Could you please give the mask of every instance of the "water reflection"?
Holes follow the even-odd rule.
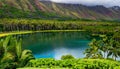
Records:
[[[88,44],[91,40],[91,38],[89,34],[90,33],[82,32],[45,32],[41,33],[37,33],[25,35],[23,35],[19,36],[23,38],[23,47],[24,49],[28,49],[32,50],[34,55],[35,55],[36,58],[51,58],[60,59],[61,56],[67,54],[71,54],[77,58],[82,58],[84,57],[83,52],[88,46]]]

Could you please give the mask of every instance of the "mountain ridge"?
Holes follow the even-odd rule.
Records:
[[[118,6],[108,7],[110,8],[105,7],[101,5],[91,6],[87,6],[80,4],[71,4],[61,3],[57,3],[49,1],[45,1],[33,0],[1,0],[0,3],[0,15],[1,19],[3,17],[20,17],[24,16],[30,18],[28,17],[43,18],[52,18],[50,19],[59,18],[63,18],[61,17],[66,18],[66,17],[69,18],[74,18],[78,19],[82,18],[89,19],[120,19],[120,7]],[[17,12],[14,12],[13,9],[14,8]],[[18,10],[19,12],[17,15]]]

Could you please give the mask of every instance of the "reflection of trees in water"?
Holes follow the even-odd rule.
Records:
[[[71,40],[82,39],[89,39],[89,34],[88,34],[85,32],[79,32],[81,33],[77,32],[66,32],[68,33],[64,32],[60,32],[52,33],[54,32],[50,33],[38,33],[31,35],[33,34],[29,35],[31,34],[25,35],[23,37],[24,41],[30,41],[32,43],[36,42],[34,43],[39,42],[54,42],[58,41],[58,42],[67,40]]]
[[[58,42],[62,41],[69,40],[84,39],[89,39],[90,38],[89,33],[83,32],[50,32],[52,33],[46,32],[42,32],[44,33],[38,33],[31,35],[33,34],[29,35],[31,34],[25,35],[23,35],[24,42],[25,41],[31,41],[32,43],[35,42],[49,42],[60,41]]]

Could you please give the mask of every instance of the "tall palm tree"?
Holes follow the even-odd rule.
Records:
[[[1,52],[3,53],[0,53],[0,63],[2,64],[6,63],[5,64],[7,63],[9,65],[4,67],[9,67],[7,66],[11,65],[11,62],[13,66],[10,68],[12,69],[12,67],[22,67],[26,65],[29,60],[34,59],[34,56],[32,55],[32,51],[28,50],[22,50],[21,44],[22,46],[21,42],[22,42],[21,38],[19,41],[15,38],[11,37],[13,36],[9,36],[7,37],[3,40],[0,41],[0,48],[1,46],[0,51]],[[0,66],[1,68],[1,64]]]

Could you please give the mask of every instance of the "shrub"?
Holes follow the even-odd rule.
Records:
[[[120,69],[120,66],[118,66],[113,69]]]
[[[120,66],[120,63],[116,61],[107,60],[103,59],[70,59],[62,60],[48,59],[35,59],[37,60],[32,60],[28,63],[26,67],[31,67],[46,68],[52,68],[57,67],[61,68],[76,69],[113,69],[118,66]],[[116,68],[116,69],[120,69],[120,68]]]
[[[63,60],[68,59],[73,59],[75,58],[71,55],[64,55],[60,58]]]

